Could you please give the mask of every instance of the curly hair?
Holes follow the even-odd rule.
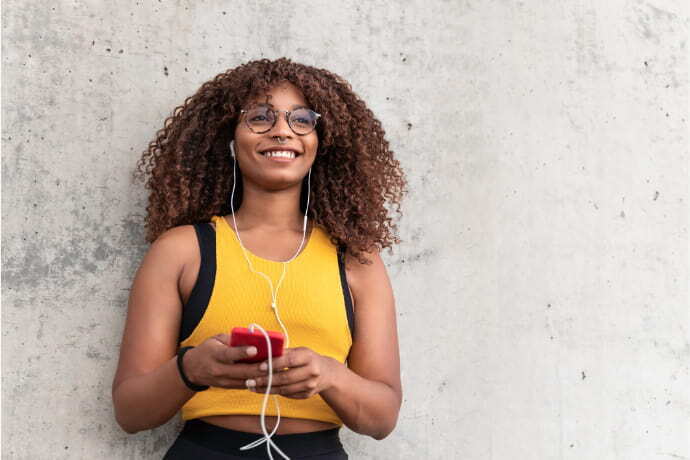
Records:
[[[397,226],[387,211],[394,209],[401,217],[400,203],[407,190],[406,178],[386,139],[381,123],[343,78],[326,70],[293,62],[286,57],[275,60],[262,59],[248,62],[225,72],[202,84],[198,91],[173,110],[138,162],[134,173],[136,178],[146,179],[146,188],[150,190],[145,221],[147,242],[152,242],[162,233],[175,226],[209,221],[212,215],[225,215],[230,213],[229,195],[233,185],[232,164],[228,145],[233,136],[241,109],[246,102],[263,95],[278,84],[287,81],[301,90],[311,108],[322,115],[316,128],[319,141],[319,148],[312,169],[309,218],[327,230],[333,243],[363,263],[368,263],[362,252],[390,248],[401,241],[396,234]],[[238,177],[234,207],[238,210],[242,197],[241,177]],[[306,179],[302,191],[302,213],[305,207]]]

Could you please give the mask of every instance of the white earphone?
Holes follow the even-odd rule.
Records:
[[[285,348],[289,347],[289,337],[287,329],[281,320],[278,312],[277,301],[277,294],[285,275],[286,265],[296,257],[301,251],[306,235],[307,216],[308,212],[310,197],[310,188],[311,166],[309,170],[307,193],[307,201],[304,215],[303,230],[303,236],[300,244],[295,254],[289,259],[283,262],[283,272],[274,292],[273,282],[267,275],[254,269],[242,243],[235,218],[234,207],[234,196],[236,181],[236,166],[237,162],[233,139],[229,144],[233,161],[233,184],[230,203],[235,231],[240,245],[250,270],[251,271],[264,277],[268,282],[271,290],[272,300],[271,306],[282,329],[285,334]],[[280,411],[277,397],[275,397],[277,412],[277,419],[275,427],[269,435],[265,422],[265,413],[272,383],[272,355],[270,339],[267,332],[259,324],[251,323],[248,328],[252,333],[255,327],[261,331],[266,340],[268,351],[268,377],[267,388],[263,400],[260,421],[260,423],[264,437],[250,443],[240,448],[240,450],[247,450],[258,446],[266,442],[267,450],[269,458],[273,460],[273,456],[271,451],[271,447],[277,450],[280,455],[286,460],[290,460],[288,456],[270,439],[277,431],[280,421]]]

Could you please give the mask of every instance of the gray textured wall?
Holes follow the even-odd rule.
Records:
[[[178,422],[133,437],[120,431],[113,419],[110,392],[131,279],[147,246],[143,243],[144,190],[129,178],[137,158],[171,110],[212,76],[252,58],[285,56],[331,70],[347,78],[380,119],[409,176],[411,190],[400,229],[404,242],[393,255],[384,252],[397,297],[405,400],[396,431],[380,443],[344,430],[345,447],[355,459],[690,459],[688,244],[688,9],[684,1],[518,1],[308,2],[308,10],[286,1],[129,2],[51,1],[3,1],[2,234],[2,457],[16,459],[108,458],[159,458],[174,437]]]

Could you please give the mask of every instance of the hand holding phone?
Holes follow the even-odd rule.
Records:
[[[260,330],[256,329],[252,332],[248,328],[240,327],[234,327],[231,332],[230,341],[229,345],[232,347],[241,346],[255,346],[257,349],[257,355],[236,361],[239,363],[253,363],[263,361],[268,359],[268,350],[265,336]],[[273,331],[266,331],[269,337],[272,352],[271,355],[273,358],[282,356],[283,352],[284,336],[281,332]]]

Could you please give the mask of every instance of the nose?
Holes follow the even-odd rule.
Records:
[[[287,137],[292,135],[292,131],[287,120],[287,114],[284,112],[278,112],[276,121],[274,127],[267,133],[273,137],[275,136],[280,137]]]

